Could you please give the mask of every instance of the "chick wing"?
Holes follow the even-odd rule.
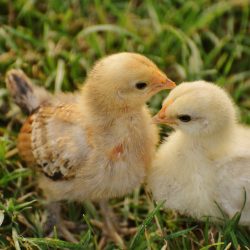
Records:
[[[231,217],[237,212],[243,209],[242,218],[242,223],[250,223],[250,216],[248,211],[250,210],[249,199],[248,194],[250,194],[250,155],[241,155],[236,157],[228,159],[226,162],[221,165],[221,173],[218,180],[221,183],[218,185],[219,205],[223,211],[227,213]],[[247,202],[244,207],[245,200]]]
[[[18,149],[23,159],[31,165],[37,166],[46,176],[54,180],[58,180],[69,179],[75,176],[79,165],[84,163],[86,161],[89,149],[87,138],[84,128],[80,125],[77,105],[73,104],[67,104],[69,105],[47,106],[43,106],[25,122],[19,135],[18,142]]]

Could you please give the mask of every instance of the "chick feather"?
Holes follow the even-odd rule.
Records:
[[[150,115],[145,103],[151,96],[161,90],[174,87],[174,83],[168,79],[164,73],[158,69],[156,65],[147,58],[141,55],[133,53],[119,53],[107,57],[97,62],[87,79],[81,91],[73,94],[64,94],[52,95],[40,87],[34,86],[25,74],[19,70],[10,70],[6,77],[7,86],[15,101],[26,113],[30,114],[23,126],[18,137],[18,147],[21,158],[41,173],[38,181],[48,200],[52,201],[65,200],[83,200],[88,199],[95,200],[120,196],[130,192],[144,180],[146,170],[151,164],[158,138],[156,127],[150,121]],[[136,82],[146,82],[146,89],[136,89]]]
[[[240,223],[250,225],[250,129],[240,124],[237,119],[237,110],[231,99],[224,90],[214,84],[203,81],[196,82],[182,83],[170,92],[169,96],[164,100],[162,110],[152,119],[157,123],[162,123],[173,127],[175,131],[170,134],[160,146],[152,167],[149,172],[147,181],[155,199],[159,201],[164,201],[165,208],[175,210],[198,219],[202,219],[207,216],[210,216],[217,221],[223,217],[223,211],[230,217],[243,208]],[[246,191],[246,202],[244,208],[245,195]]]

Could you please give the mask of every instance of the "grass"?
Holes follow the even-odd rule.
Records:
[[[52,91],[72,91],[82,84],[88,71],[96,59],[111,53],[122,51],[136,51],[149,57],[176,82],[193,80],[202,78],[214,82],[226,88],[232,96],[239,108],[242,122],[250,125],[250,69],[249,65],[250,51],[250,5],[248,0],[173,0],[147,1],[75,0],[70,1],[50,0],[41,1],[33,0],[0,0],[0,225],[0,249],[97,249],[102,237],[100,230],[92,224],[93,219],[99,220],[100,216],[95,204],[88,202],[82,204],[64,203],[64,217],[88,225],[86,230],[77,233],[80,240],[78,245],[54,238],[44,238],[41,223],[44,217],[43,199],[31,171],[22,164],[15,150],[16,138],[20,127],[25,118],[11,101],[5,88],[4,77],[7,70],[14,67],[21,68],[33,79],[36,84],[44,86]],[[110,201],[114,209],[128,228],[137,227],[137,233],[124,238],[129,249],[227,249],[249,249],[250,245],[249,230],[238,226],[239,214],[230,220],[226,219],[221,225],[214,225],[208,219],[201,223],[171,211],[164,212],[160,205],[156,206],[142,187],[127,197]],[[159,94],[150,100],[149,105],[155,113],[160,107],[164,94]],[[107,242],[104,249],[115,249],[113,242]]]

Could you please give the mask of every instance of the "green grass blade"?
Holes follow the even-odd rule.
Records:
[[[147,217],[138,229],[137,233],[136,234],[133,238],[130,245],[130,250],[135,249],[136,246],[140,238],[144,232],[144,231],[149,224],[150,224],[154,217],[161,207],[162,207],[163,203],[161,203],[159,204],[155,207],[153,211],[151,211]]]

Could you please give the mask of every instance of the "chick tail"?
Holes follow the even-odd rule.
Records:
[[[14,101],[21,109],[24,113],[29,114],[33,113],[34,111],[38,109],[41,104],[49,101],[51,96],[46,90],[40,87],[36,86],[33,85],[30,80],[22,70],[12,69],[7,72],[6,77],[6,82],[7,88],[9,91]]]

